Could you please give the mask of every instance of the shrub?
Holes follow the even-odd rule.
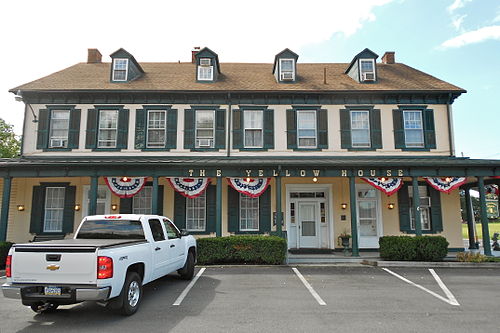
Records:
[[[472,262],[476,263],[483,262],[488,258],[484,255],[478,252],[474,253],[470,252],[459,252],[456,257],[458,261],[463,262]]]
[[[410,236],[385,236],[380,238],[379,242],[380,248],[380,255],[383,259],[388,260],[415,261],[440,261],[447,255],[449,242],[442,236],[418,236],[414,237]]]
[[[198,263],[203,264],[232,263],[265,264],[282,264],[285,260],[286,256],[287,244],[285,239],[275,236],[231,236],[227,237],[205,238],[197,239],[198,251]]]
[[[14,243],[8,242],[0,242],[0,268],[5,268],[5,264],[6,258],[10,248],[13,244]]]

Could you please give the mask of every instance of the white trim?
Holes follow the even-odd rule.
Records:
[[[104,199],[97,199],[98,203],[100,201],[104,202],[105,206],[105,210],[104,214],[110,214],[111,212],[111,197],[112,193],[106,185],[98,185],[98,190],[104,188],[106,191],[106,198]],[[89,215],[88,208],[88,197],[90,189],[90,185],[83,185],[82,198],[82,216],[86,216]]]
[[[184,197],[185,203],[185,223],[186,229],[187,231],[196,232],[206,232],[207,230],[207,216],[208,212],[207,201],[207,194],[206,196],[207,191],[205,190],[203,193],[195,198],[190,198]],[[202,229],[198,229],[188,228],[188,202],[194,203],[195,201],[199,201],[203,198],[204,200],[204,220],[203,218],[204,228]],[[194,207],[189,207],[192,208],[197,208],[195,209],[201,208],[201,204],[198,208],[198,206]]]
[[[382,210],[381,201],[380,191],[374,188],[368,184],[360,184],[355,185],[356,191],[356,205],[358,240],[359,244],[359,248],[373,248],[373,246],[361,246],[360,226],[359,213],[359,206],[358,202],[360,201],[374,199],[376,200],[376,215],[377,235],[375,236],[378,240],[383,234]],[[375,190],[375,198],[365,199],[359,199],[357,193],[360,190]],[[375,247],[378,248],[378,246]]]
[[[125,58],[114,58],[113,61],[112,80],[112,81],[116,81],[123,82],[128,80],[128,71],[129,59]],[[120,61],[124,60],[125,62],[125,79],[117,79],[115,78],[116,62],[117,60],[121,60]],[[118,71],[122,71],[121,69]]]
[[[260,229],[260,204],[259,197],[253,198],[247,196],[241,193],[237,193],[239,194],[239,225],[238,227],[239,231],[244,232],[252,232],[257,231],[257,233]],[[247,228],[245,229],[241,228],[241,224],[242,218],[241,220],[242,202],[242,198],[255,200],[257,203],[257,228],[248,228],[248,217],[246,222]]]
[[[244,148],[263,148],[264,144],[264,114],[264,110],[242,110],[243,122],[243,144]],[[246,131],[248,130],[260,130],[261,135],[262,143],[260,146],[247,146],[246,143]],[[255,128],[250,127],[246,128],[245,118],[246,120],[245,113],[249,112],[248,113],[256,112],[260,112],[261,114],[261,120],[260,127],[253,127]]]
[[[297,110],[296,113],[296,118],[297,140],[297,148],[308,149],[313,149],[317,148],[318,144],[317,116],[318,116],[317,111],[315,110]],[[299,114],[303,114],[301,113],[305,114],[310,113],[310,114],[314,114],[314,127],[315,135],[314,137],[310,136],[299,136]],[[310,139],[314,138],[315,142],[315,146],[304,146],[300,145],[300,138],[306,139]],[[308,129],[311,130],[313,129]]]
[[[203,66],[199,65],[198,68],[197,73],[197,77],[198,81],[213,81],[214,73],[214,66]],[[201,74],[201,70],[204,69],[204,70],[209,69],[210,71],[210,76],[206,78],[202,77]]]
[[[62,186],[50,186],[52,187],[47,187],[44,189],[45,191],[44,214],[43,219],[43,232],[62,232],[64,227],[64,213],[65,203],[66,191],[66,187]],[[47,225],[47,211],[49,210],[47,207],[47,202],[49,198],[47,194],[49,189],[61,189],[63,190],[63,194],[62,201],[63,202],[62,207],[51,207],[50,210],[55,211],[60,211],[62,215],[61,216],[61,220],[56,222],[60,222],[60,228],[56,229],[49,229]],[[51,222],[52,224],[55,222]],[[56,198],[59,199],[61,198]]]
[[[279,81],[295,81],[295,59],[291,58],[280,58],[279,61]],[[282,62],[285,61],[292,61],[292,72],[291,70],[292,75],[292,79],[283,79],[283,74],[288,73],[290,73],[290,71],[285,71],[285,73],[282,69]]]
[[[374,81],[377,79],[376,76],[376,64],[374,59],[366,58],[361,58],[358,60],[359,76],[360,82],[364,82],[365,81],[364,76],[365,73],[373,73],[374,77],[374,80],[366,80],[367,82],[370,81]],[[372,71],[363,71],[362,68],[362,62],[371,62],[372,64]]]
[[[67,148],[68,146],[69,134],[71,113],[69,109],[51,109],[50,112],[50,118],[49,139],[48,148]],[[54,115],[54,112],[59,113],[66,113],[68,118],[61,118],[55,119],[59,121],[64,120],[68,121],[66,123],[67,127],[63,129],[54,129],[58,131],[63,130],[67,131],[65,136],[53,136]],[[53,144],[53,140],[55,142],[59,140],[60,144]]]
[[[351,138],[351,146],[354,148],[370,148],[371,146],[371,133],[370,114],[370,110],[349,110],[350,112],[350,118]],[[362,112],[367,114],[368,116],[368,129],[367,127],[368,133],[368,143],[363,145],[359,144],[360,145],[354,145],[352,138],[353,138],[352,132],[353,130],[353,119],[352,115],[354,111],[358,113]],[[356,128],[355,130],[367,130],[365,129],[360,129]]]
[[[97,148],[116,148],[117,146],[118,139],[119,117],[120,119],[119,110],[117,109],[103,109],[98,111],[98,116],[97,137]],[[102,123],[101,120],[101,116],[102,112],[114,112],[116,115],[116,127],[112,128],[101,128]],[[108,131],[115,131],[116,135],[114,140],[104,140],[100,140],[100,136],[101,130]],[[112,146],[101,146],[100,143],[105,142],[112,142],[114,141],[114,145]]]
[[[195,148],[214,148],[215,146],[215,137],[216,119],[216,115],[215,110],[194,110],[195,114],[194,118],[195,122],[195,131],[194,135],[195,139]],[[210,137],[198,137],[198,124],[197,117],[200,112],[211,112],[213,116],[212,121],[213,119],[211,131],[212,129],[212,136]],[[211,140],[211,144],[209,145],[200,145],[198,140]],[[202,128],[199,130],[209,130],[209,128]]]
[[[146,125],[146,147],[149,148],[164,148],[166,147],[167,135],[167,110],[146,110],[147,114]],[[150,114],[154,112],[160,112],[164,114],[164,127],[162,128],[149,128]],[[159,131],[163,130],[164,134],[164,139],[163,144],[162,146],[156,145],[154,146],[150,146],[149,139],[149,132],[150,130],[154,130]]]
[[[405,138],[405,147],[408,148],[424,148],[425,146],[425,135],[424,126],[423,111],[419,109],[414,109],[410,110],[403,110],[403,130]],[[418,145],[410,145],[410,147],[407,143],[407,128],[405,126],[405,114],[411,113],[409,112],[414,113],[416,112],[420,114],[421,126],[420,131],[421,129],[422,137],[422,143]],[[409,128],[408,130],[419,130],[416,128]]]

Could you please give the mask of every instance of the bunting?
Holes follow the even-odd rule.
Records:
[[[185,197],[190,198],[195,198],[203,194],[206,189],[210,183],[210,178],[185,178],[167,177],[167,179],[171,185],[174,189],[176,191]]]
[[[134,196],[142,190],[146,182],[146,177],[104,177],[105,181],[109,189],[116,195],[121,198],[130,198]]]
[[[424,177],[424,178],[430,186],[431,186],[435,189],[442,192],[449,193],[454,189],[460,186],[466,182],[466,178],[464,177]]]
[[[241,193],[250,197],[254,198],[258,197],[263,194],[269,185],[271,178],[227,178],[229,185],[237,191]]]
[[[402,178],[388,177],[361,177],[361,179],[368,183],[379,190],[383,192],[387,195],[390,196],[395,193],[400,189],[403,184]]]

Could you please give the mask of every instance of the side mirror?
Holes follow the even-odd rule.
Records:
[[[188,236],[189,234],[190,233],[186,230],[184,229],[183,228],[180,232],[181,237]]]

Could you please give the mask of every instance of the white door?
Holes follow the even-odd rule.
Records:
[[[302,248],[319,248],[319,235],[318,202],[298,202],[298,227],[299,227],[298,231],[299,247]]]
[[[377,190],[373,188],[363,187],[357,188],[357,208],[358,222],[359,244],[360,248],[379,248],[379,238],[381,234],[381,230],[379,214],[379,195]]]

